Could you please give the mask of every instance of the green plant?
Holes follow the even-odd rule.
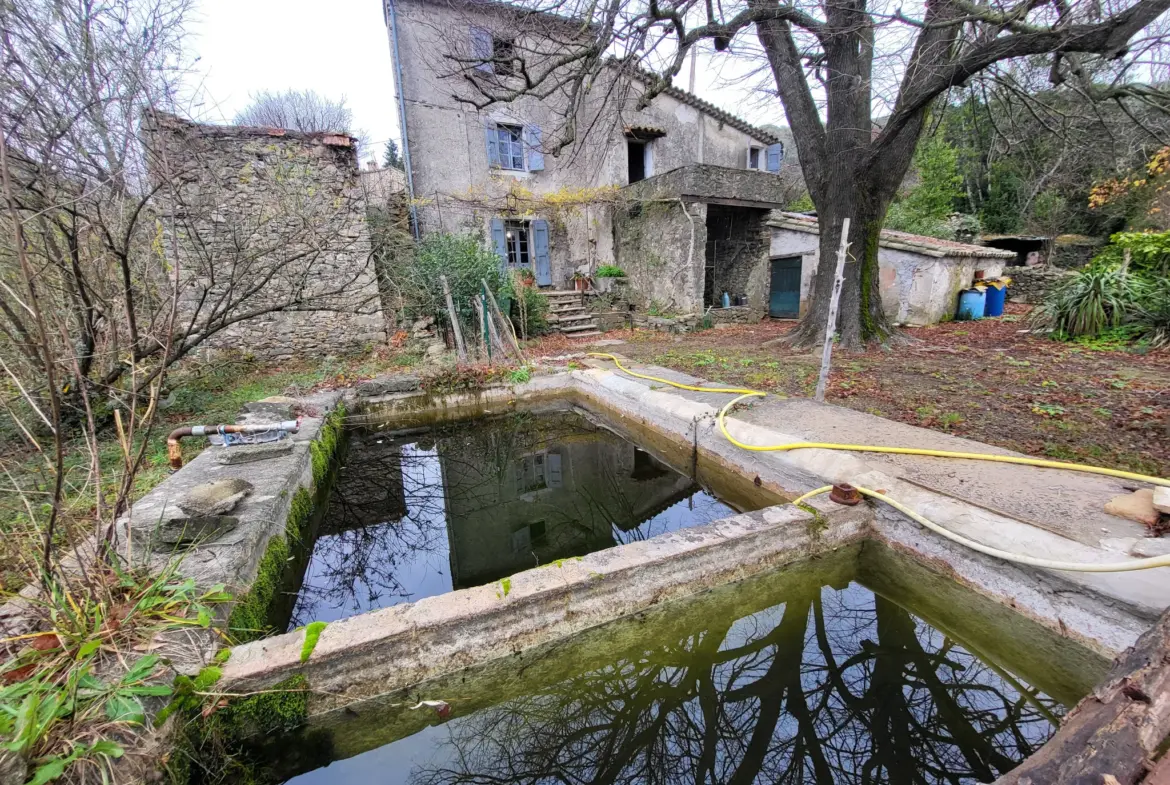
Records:
[[[311,656],[316,646],[320,636],[327,626],[327,622],[315,621],[305,627],[305,637],[300,655],[300,662],[307,662]]]
[[[510,384],[521,384],[530,381],[532,375],[531,370],[527,365],[514,369],[508,372],[507,378]]]
[[[944,429],[948,429],[964,421],[964,418],[959,413],[953,412],[945,412],[939,419],[939,423]]]
[[[1141,337],[1155,347],[1170,345],[1170,277],[1161,277],[1147,287],[1134,315],[1134,325],[1140,332]]]
[[[594,274],[598,278],[620,278],[626,276],[625,270],[615,265],[606,264],[598,267]]]
[[[512,299],[509,316],[513,325],[520,337],[526,339],[531,336],[543,334],[548,331],[548,315],[550,307],[548,297],[537,289],[530,287],[520,287]]]
[[[1057,337],[1066,338],[1086,335],[1095,336],[1107,328],[1120,326],[1136,309],[1143,296],[1145,284],[1139,276],[1123,274],[1119,269],[1090,266],[1071,275],[1051,290],[1040,307],[1032,313],[1035,324],[1053,329]]]
[[[1058,404],[1050,403],[1038,402],[1032,405],[1032,412],[1041,415],[1048,417],[1058,417],[1063,415],[1066,411],[1064,407]]]

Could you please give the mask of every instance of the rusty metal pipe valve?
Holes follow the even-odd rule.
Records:
[[[168,435],[167,442],[168,459],[172,470],[178,470],[183,464],[180,440],[187,436],[196,436],[200,437],[218,434],[249,434],[279,431],[294,433],[298,431],[301,423],[301,418],[294,420],[270,423],[239,425],[220,425],[210,426],[200,425],[177,428]]]

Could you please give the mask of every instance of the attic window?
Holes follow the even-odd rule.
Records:
[[[516,61],[514,40],[492,37],[492,62],[495,74],[499,76],[512,76],[516,73],[515,62]]]

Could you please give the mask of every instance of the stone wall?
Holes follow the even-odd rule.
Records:
[[[285,360],[297,355],[322,356],[360,351],[385,340],[385,326],[371,254],[364,195],[359,179],[354,139],[338,134],[306,134],[284,130],[195,124],[167,114],[153,113],[144,118],[142,128],[155,184],[165,184],[157,192],[156,205],[162,227],[161,249],[184,276],[180,308],[181,316],[213,333],[201,347],[221,350],[232,349],[266,359]]]
[[[685,212],[680,200],[637,202],[614,213],[614,229],[617,263],[627,273],[629,298],[640,306],[655,304],[663,311],[697,311],[702,304],[704,249],[706,245],[706,223],[707,205],[700,203],[687,203]]]
[[[705,277],[704,292],[704,305],[720,305],[722,292],[727,292],[730,296],[746,295],[752,309],[763,310],[766,306],[768,284],[766,260],[769,254],[771,231],[766,224],[769,214],[768,210],[710,204],[707,209],[707,225],[706,262],[713,274]]]
[[[1041,302],[1050,289],[1071,273],[1067,270],[1042,266],[1034,267],[1009,267],[1004,270],[1004,275],[1010,278],[1012,282],[1007,291],[1007,299],[1011,302],[1037,304]]]

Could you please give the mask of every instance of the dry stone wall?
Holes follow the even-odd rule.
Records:
[[[231,349],[266,359],[285,360],[297,355],[315,357],[357,352],[383,342],[386,334],[353,138],[337,134],[307,134],[284,130],[195,124],[172,116],[153,113],[142,122],[154,182],[159,188],[156,199],[160,220],[160,249],[169,264],[178,264],[183,281],[180,309],[185,321],[205,325],[212,334],[202,346],[220,350]]]

